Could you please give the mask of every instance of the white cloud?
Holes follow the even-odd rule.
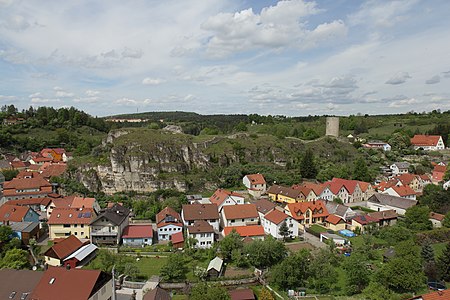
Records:
[[[86,90],[85,93],[87,96],[92,97],[98,96],[100,93],[100,92],[96,90],[92,90],[88,89],[90,90]]]
[[[385,84],[397,85],[405,83],[407,79],[413,78],[406,72],[400,72],[396,74],[384,83],[387,83]]]
[[[408,107],[415,104],[419,103],[419,101],[414,98],[407,98],[409,99],[405,99],[391,102],[389,105],[390,108],[395,108]],[[413,106],[412,108],[414,108]]]
[[[18,15],[13,15],[8,18],[2,23],[3,27],[10,30],[17,31],[25,30],[31,26],[24,16]]]
[[[74,97],[74,93],[69,92],[65,91],[56,91],[55,94],[56,97],[63,98],[67,98]]]
[[[424,82],[427,84],[435,84],[440,82],[440,76],[438,75],[436,75],[434,76]]]
[[[17,99],[17,97],[16,96],[12,96],[0,95],[0,101],[12,101]]]
[[[125,105],[137,105],[138,103],[138,101],[137,100],[125,97],[117,99],[113,102],[116,104]]]
[[[31,103],[36,104],[45,103],[49,104],[54,103],[59,103],[60,101],[60,99],[54,98],[49,98],[33,97],[35,98],[31,98]]]
[[[158,85],[163,83],[166,82],[164,79],[157,78],[153,78],[147,77],[143,79],[142,82],[143,85]]]

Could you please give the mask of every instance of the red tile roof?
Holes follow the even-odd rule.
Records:
[[[332,214],[330,214],[326,219],[325,221],[330,223],[336,225],[341,222],[345,222],[342,218],[336,215]]]
[[[170,236],[170,240],[172,241],[172,244],[176,244],[179,243],[184,242],[184,239],[183,232],[180,231],[180,232],[175,233]]]
[[[197,204],[187,204],[182,206],[182,210],[183,216],[184,221],[205,220],[215,219],[219,219],[219,217],[218,208],[216,204],[201,204],[195,203]]]
[[[291,214],[293,218],[297,220],[301,220],[304,219],[303,213],[304,214],[309,208],[312,212],[312,216],[313,218],[322,217],[327,217],[329,214],[327,209],[323,200],[317,200],[315,201],[306,202],[290,203],[287,206],[287,207]]]
[[[96,200],[95,198],[91,198],[85,197],[87,198],[75,196],[72,201],[72,202],[70,206],[72,208],[94,208],[95,202],[96,204]]]
[[[264,176],[261,174],[249,174],[245,176],[249,179],[249,180],[251,184],[255,185],[258,184],[266,184],[266,182]]]
[[[4,203],[0,208],[0,222],[4,222],[8,221],[15,222],[22,222],[24,218],[28,212],[30,208],[26,206],[11,205],[7,203]]]
[[[445,215],[437,213],[431,212],[430,211],[429,217],[430,219],[434,219],[439,221],[443,221],[445,217]]]
[[[241,194],[233,192],[223,189],[217,189],[213,195],[209,198],[211,203],[215,204],[218,206],[220,206],[228,197],[232,196],[237,197],[244,198]]]
[[[7,203],[11,205],[29,206],[32,205],[41,205],[46,206],[54,199],[52,198],[47,197],[43,198],[32,198],[16,200],[9,200]]]
[[[411,144],[417,146],[436,146],[441,136],[431,135],[416,135],[412,138],[411,139]]]
[[[366,214],[370,217],[374,219],[378,222],[384,220],[396,219],[398,218],[398,214],[394,211],[396,210],[387,210],[383,211],[373,212]]]
[[[379,220],[373,218],[368,215],[359,215],[355,217],[354,216],[353,220],[358,223],[362,225],[365,225],[376,222]]]
[[[153,230],[151,225],[129,225],[124,229],[123,233],[122,238],[152,238],[153,236]]]
[[[412,195],[416,195],[416,193],[413,189],[408,186],[393,186],[392,189],[401,197],[409,196]]]
[[[272,223],[279,225],[277,224],[279,224],[289,217],[287,214],[276,209],[274,209],[274,210],[265,215],[264,218]]]
[[[65,164],[53,164],[44,169],[41,174],[44,178],[50,178],[54,176],[60,176],[66,171],[67,167],[67,165]]]
[[[70,235],[70,236],[57,243],[56,243],[51,247],[44,253],[45,256],[49,256],[61,260],[65,258],[80,248],[83,244],[78,238],[73,235]]]
[[[230,296],[231,300],[252,300],[256,299],[254,294],[252,290],[248,288],[244,289],[240,289],[232,290],[228,292]]]
[[[419,296],[414,297],[409,299],[410,300],[446,300],[450,299],[450,289],[448,289],[446,290],[433,292]]]
[[[164,209],[159,212],[156,216],[156,223],[159,224],[162,222],[164,222],[166,217],[168,216],[172,216],[175,220],[176,223],[180,222],[181,218],[178,212],[177,212],[173,209],[170,207],[165,207]]]
[[[301,185],[312,190],[316,196],[318,196],[322,193],[325,188],[326,187],[322,184],[319,184],[311,182],[305,182]]]
[[[27,167],[27,164],[25,162],[19,161],[13,161],[11,162],[10,163],[10,164],[14,169],[25,168]]]
[[[257,218],[259,217],[255,204],[243,204],[239,205],[228,205],[223,207],[223,214],[226,218],[227,220],[236,219]]]
[[[93,209],[86,208],[81,210],[74,208],[61,208],[57,207],[53,209],[53,210],[48,222],[49,225],[64,224],[88,224],[92,221],[95,216]]]
[[[247,226],[235,226],[225,227],[224,230],[224,234],[225,236],[229,235],[234,229],[241,237],[243,237],[264,236],[265,234],[264,229],[262,225],[251,225]]]
[[[51,187],[51,184],[41,176],[37,175],[33,178],[21,178],[23,179],[14,178],[10,181],[5,182],[4,185],[4,190],[9,189],[21,190],[42,188],[43,187]]]
[[[73,269],[68,270],[62,267],[55,267],[49,266],[29,298],[35,300],[60,299],[70,300],[89,299],[91,295],[107,283],[111,277],[102,271],[97,270]]]

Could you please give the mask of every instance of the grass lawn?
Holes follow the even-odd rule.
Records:
[[[172,298],[172,300],[187,300],[188,298],[188,296],[186,295],[173,295]]]
[[[168,259],[167,257],[158,257],[160,258],[152,257],[142,257],[136,264],[139,269],[139,270],[142,275],[146,275],[149,278],[154,275],[159,275],[161,269],[166,263]]]
[[[327,232],[328,229],[322,226],[315,224],[311,226],[310,225],[309,229],[314,232],[319,234],[323,232]]]

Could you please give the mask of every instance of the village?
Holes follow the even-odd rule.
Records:
[[[110,202],[102,209],[97,200],[81,195],[59,195],[60,186],[50,182],[51,177],[63,175],[73,155],[62,148],[46,148],[36,153],[30,152],[19,157],[7,156],[0,163],[1,171],[16,170],[17,176],[6,182],[2,174],[0,217],[2,228],[9,227],[11,234],[4,242],[14,237],[19,240],[22,248],[27,250],[25,257],[31,270],[44,269],[40,271],[1,269],[0,277],[10,291],[9,299],[15,299],[16,294],[23,299],[37,297],[54,297],[63,291],[72,293],[76,299],[170,299],[172,293],[170,284],[160,282],[160,278],[156,276],[141,284],[124,283],[123,279],[114,278],[114,269],[111,273],[87,268],[101,249],[116,252],[120,248],[131,249],[129,255],[140,255],[139,249],[160,245],[170,252],[185,251],[182,249],[217,249],[217,255],[207,262],[204,278],[227,278],[226,274],[233,266],[227,266],[227,257],[216,247],[227,237],[237,237],[244,245],[257,240],[263,241],[269,236],[284,243],[289,251],[322,249],[331,247],[344,256],[352,256],[353,242],[360,243],[359,237],[378,229],[391,226],[404,219],[410,209],[418,204],[417,199],[427,185],[441,185],[446,191],[450,185],[450,180],[444,181],[448,162],[433,162],[433,173],[419,175],[410,172],[409,162],[396,162],[384,169],[385,180],[374,183],[337,178],[321,183],[317,181],[304,181],[292,186],[268,185],[263,174],[248,174],[241,181],[246,190],[234,191],[219,188],[209,197],[188,194],[180,212],[168,206],[157,213],[155,222],[134,219],[132,210],[119,202]],[[412,146],[427,151],[445,149],[441,136],[416,136],[411,139]],[[427,216],[433,228],[440,228],[449,223],[448,217],[431,210]],[[252,289],[229,289],[231,300],[256,299]],[[363,146],[390,151],[385,142],[373,142]],[[261,270],[255,269],[256,273],[250,272],[239,278],[261,278]],[[38,254],[33,252],[37,245],[45,246],[45,251]],[[392,256],[393,248],[386,248],[384,254],[385,258]],[[151,249],[148,256],[159,257],[158,250]],[[83,287],[74,286],[72,282],[82,279]],[[301,295],[298,291],[288,290],[289,296]]]

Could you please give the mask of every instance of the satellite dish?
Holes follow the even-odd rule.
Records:
[[[32,269],[34,271],[36,271],[37,270],[37,266],[33,266]]]

